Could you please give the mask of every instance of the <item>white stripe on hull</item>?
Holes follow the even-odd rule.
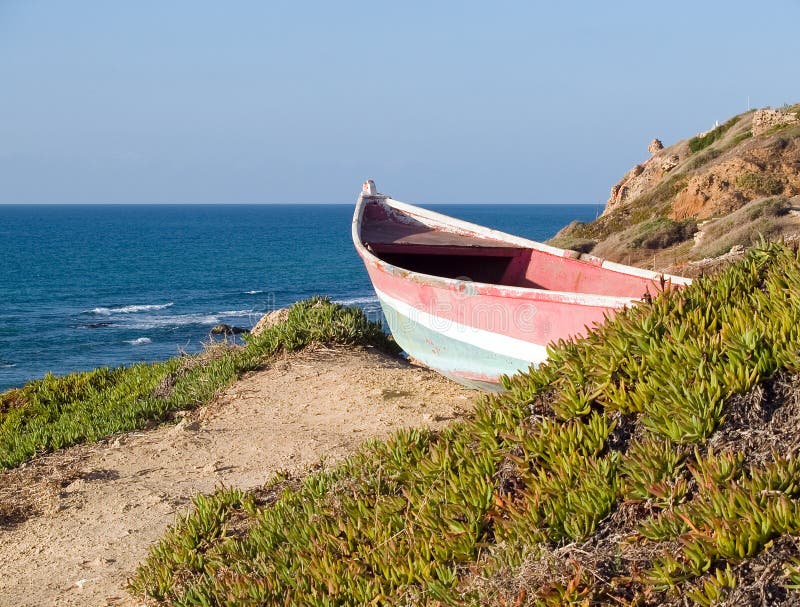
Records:
[[[441,334],[455,340],[501,355],[537,364],[547,359],[547,351],[545,346],[528,342],[515,338],[462,324],[452,320],[439,317],[418,309],[375,288],[378,298],[384,301],[401,315],[417,323],[433,332]]]

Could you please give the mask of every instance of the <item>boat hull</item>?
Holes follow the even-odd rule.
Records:
[[[392,267],[379,264],[367,269],[392,334],[400,347],[414,359],[444,375],[468,387],[491,391],[500,390],[500,378],[538,365],[547,359],[547,344],[560,337],[584,335],[594,324],[601,323],[618,308],[600,298],[587,302],[576,301],[575,297],[507,297],[496,287],[457,280],[451,285],[435,286],[410,280]]]
[[[492,391],[498,389],[500,376],[504,374],[510,375],[546,360],[546,352],[525,358],[517,358],[500,353],[495,335],[454,323],[413,308],[408,304],[378,292],[378,298],[392,334],[399,345],[416,360],[457,382],[472,388]]]

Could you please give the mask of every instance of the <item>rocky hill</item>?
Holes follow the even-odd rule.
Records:
[[[576,222],[563,229],[551,242],[556,245],[631,264],[692,274],[691,262],[721,255],[749,246],[763,237],[770,239],[800,234],[800,104],[776,109],[760,109],[738,115],[708,131],[666,147],[656,138],[649,147],[650,158],[634,167],[612,188],[603,215],[591,223]]]

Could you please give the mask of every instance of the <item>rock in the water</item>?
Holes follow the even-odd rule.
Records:
[[[113,324],[108,321],[100,321],[102,322],[97,322],[80,325],[84,328],[92,329],[109,327]]]
[[[211,328],[210,334],[215,335],[231,335],[247,333],[249,331],[244,328],[225,324],[218,324]]]

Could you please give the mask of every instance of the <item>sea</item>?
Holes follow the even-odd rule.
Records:
[[[52,373],[58,375],[105,366],[113,367],[143,361],[157,361],[201,350],[213,326],[222,323],[250,329],[264,313],[319,293],[343,304],[362,307],[371,319],[381,321],[380,308],[363,266],[350,241],[353,204],[183,205],[0,205],[0,392]],[[601,214],[604,205],[499,204],[425,205],[429,208],[455,217],[536,240],[546,240],[572,220],[591,221]]]

